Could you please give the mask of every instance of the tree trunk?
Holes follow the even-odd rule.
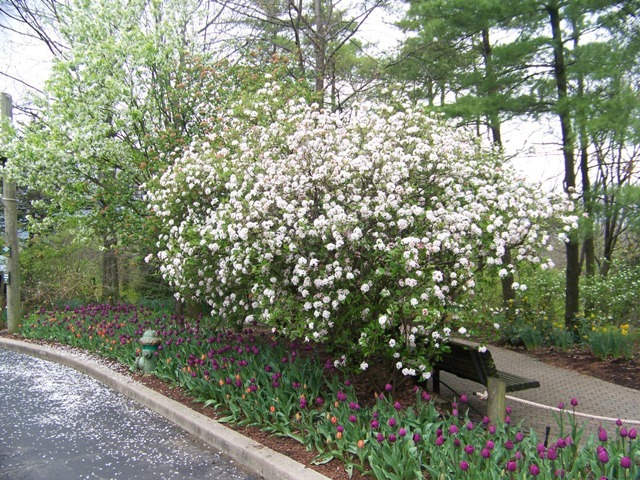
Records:
[[[502,291],[502,295],[503,301],[505,307],[509,307],[513,300],[515,300],[515,292],[513,288],[514,279],[513,275],[509,269],[512,260],[511,253],[511,249],[507,247],[505,250],[505,255],[503,259],[503,264],[505,268],[509,271],[507,275],[501,278]]]
[[[103,245],[104,249],[103,256],[102,283],[102,302],[114,303],[119,300],[119,278],[118,259],[114,247],[116,243],[115,239],[109,235],[103,235]]]
[[[485,67],[485,81],[487,86],[486,93],[490,97],[496,93],[496,87],[495,74],[492,61],[492,50],[490,41],[489,30],[485,28],[482,31],[482,50]],[[488,126],[491,132],[494,145],[502,148],[501,131],[501,122],[499,117],[493,110],[487,114]]]
[[[568,94],[568,84],[560,18],[559,5],[547,5],[552,31],[554,59],[554,76],[557,93],[557,109],[561,127],[564,163],[565,168],[564,185],[565,191],[570,194],[574,193],[576,185],[574,139],[572,127],[570,110],[567,104]],[[575,235],[570,235],[569,240],[566,244],[566,272],[565,295],[565,328],[574,333],[577,329],[577,315],[579,311],[580,245]]]
[[[326,66],[326,61],[325,57],[326,53],[326,40],[322,4],[322,0],[314,0],[315,26],[315,33],[313,41],[314,54],[315,58],[315,90],[319,97],[319,103],[321,107],[323,107],[324,101]]]

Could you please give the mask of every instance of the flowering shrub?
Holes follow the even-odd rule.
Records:
[[[382,356],[402,374],[428,378],[429,360],[441,350],[455,325],[448,313],[461,294],[473,293],[475,271],[490,267],[503,276],[514,266],[501,264],[506,248],[512,248],[514,260],[544,263],[537,251],[547,245],[550,237],[541,226],[552,217],[562,217],[565,234],[576,221],[574,216],[566,216],[570,203],[551,199],[540,190],[526,185],[501,168],[503,158],[482,149],[469,134],[453,129],[424,113],[419,106],[360,105],[348,114],[326,112],[301,100],[280,101],[279,84],[267,82],[251,104],[220,120],[215,132],[193,146],[151,185],[147,197],[151,210],[161,219],[164,229],[157,256],[163,275],[184,296],[208,302],[216,315],[239,322],[259,317],[281,333],[311,341],[329,340],[344,356],[340,362],[366,367],[367,356]]]

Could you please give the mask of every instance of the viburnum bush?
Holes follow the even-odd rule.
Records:
[[[343,355],[335,362],[367,368],[371,358],[384,359],[398,374],[429,377],[430,361],[444,346],[453,329],[465,332],[465,328],[450,311],[464,295],[474,294],[474,275],[481,269],[494,269],[500,276],[516,267],[501,264],[506,248],[511,248],[513,260],[545,263],[538,252],[549,247],[550,236],[543,228],[554,220],[562,236],[577,224],[569,199],[552,198],[541,189],[524,183],[511,172],[500,155],[482,148],[470,134],[428,115],[420,104],[405,104],[397,97],[392,105],[360,104],[347,113],[325,111],[303,100],[283,100],[279,84],[267,81],[254,97],[218,120],[213,134],[193,144],[174,165],[148,185],[147,199],[151,210],[161,220],[165,233],[159,238],[157,260],[164,276],[181,295],[208,302],[216,316],[239,322],[261,320],[279,332],[311,342],[326,341]]]

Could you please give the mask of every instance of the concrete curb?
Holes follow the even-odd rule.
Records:
[[[173,423],[227,455],[235,461],[268,480],[329,480],[327,477],[238,433],[211,419],[184,406],[125,376],[93,361],[86,357],[48,347],[4,337],[0,337],[0,348],[22,353],[64,365],[88,375],[161,415]]]

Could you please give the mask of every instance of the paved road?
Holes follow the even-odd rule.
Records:
[[[256,480],[260,477],[242,470],[232,460],[158,415],[89,377],[65,366],[6,350],[0,348],[0,480],[118,479],[191,479]]]

